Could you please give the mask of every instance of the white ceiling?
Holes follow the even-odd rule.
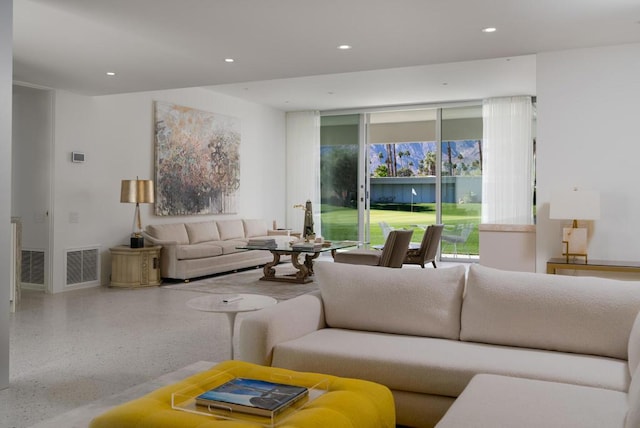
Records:
[[[318,109],[322,110],[471,99],[508,94],[535,94],[535,53],[547,51],[640,42],[640,0],[137,0],[14,0],[14,81],[91,95],[96,95],[203,86],[235,96],[289,110]],[[480,29],[489,26],[498,27],[496,33],[484,34]],[[353,49],[344,51],[336,49],[339,44],[353,45]],[[106,77],[106,71],[116,71],[116,77]],[[230,64],[223,60],[230,57],[236,60]]]

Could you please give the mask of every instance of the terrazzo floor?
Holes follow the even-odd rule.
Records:
[[[195,311],[186,307],[186,301],[203,293],[178,291],[159,287],[136,289],[122,289],[96,287],[51,295],[36,291],[23,291],[18,312],[11,314],[10,339],[10,387],[0,392],[0,427],[13,428],[26,428],[97,400],[106,398],[199,361],[223,361],[229,358],[229,339],[226,315]],[[240,313],[236,326],[242,321]]]
[[[228,321],[225,314],[200,312],[187,308],[186,301],[194,297],[208,294],[195,291],[188,292],[161,287],[126,289],[95,287],[51,295],[38,291],[23,290],[21,303],[16,313],[11,314],[10,327],[10,387],[0,391],[0,428],[57,427],[66,412],[73,414],[73,410],[83,411],[116,399],[113,395],[132,395],[168,376],[174,375],[204,362],[224,361],[229,358],[229,342]],[[241,322],[244,314],[238,314],[236,330]],[[440,267],[456,265],[460,263],[439,263]]]

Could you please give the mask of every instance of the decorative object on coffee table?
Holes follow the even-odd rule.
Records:
[[[122,180],[121,185],[121,194],[120,203],[136,203],[134,215],[132,233],[130,243],[130,248],[140,248],[144,247],[144,239],[142,235],[142,226],[139,203],[154,203],[154,188],[152,180],[139,180],[137,176],[135,180]]]
[[[305,240],[315,240],[314,224],[313,217],[312,202],[309,200],[307,200],[305,205],[300,204],[294,205],[294,208],[299,208],[303,209],[305,213],[304,216],[304,223],[302,235]]]

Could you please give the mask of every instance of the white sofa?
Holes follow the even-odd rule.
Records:
[[[273,256],[268,250],[243,250],[236,248],[247,243],[249,239],[272,238],[281,243],[285,243],[291,240],[288,231],[269,230],[265,221],[260,219],[230,219],[212,221],[147,225],[144,235],[145,239],[149,244],[162,245],[160,266],[162,278],[187,279],[261,265],[273,260]]]
[[[442,419],[439,427],[507,427],[522,426],[639,427],[640,389],[640,282],[502,271],[476,265],[470,266],[467,281],[464,267],[432,269],[395,269],[319,262],[315,267],[320,291],[295,298],[246,316],[239,327],[239,354],[241,359],[261,364],[370,380],[388,386],[394,394],[398,424],[419,427],[432,427]]]

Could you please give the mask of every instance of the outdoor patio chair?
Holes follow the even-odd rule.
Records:
[[[382,250],[367,248],[362,248],[341,252],[334,253],[334,262],[342,263],[377,266],[397,268],[401,268],[405,259],[413,232],[413,230],[394,230],[390,232]]]
[[[394,227],[390,226],[388,223],[383,221],[378,223],[381,229],[382,229],[383,239],[385,242],[387,239],[389,234],[393,229],[394,231]]]
[[[459,224],[451,231],[444,230],[441,239],[442,241],[453,245],[453,251],[454,257],[457,256],[459,249],[466,250],[466,246],[468,238],[475,228],[475,224]]]
[[[415,249],[409,249],[405,257],[404,264],[418,264],[424,269],[425,263],[431,262],[434,268],[437,268],[435,259],[437,254],[438,247],[444,226],[441,223],[436,225],[429,225],[425,231],[419,248]]]

